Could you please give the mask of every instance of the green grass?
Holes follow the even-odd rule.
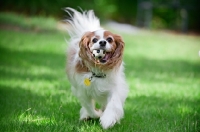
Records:
[[[65,52],[66,52],[65,33],[57,31],[54,28],[50,30],[46,27],[44,29],[43,24],[36,24],[40,31],[46,30],[43,32],[38,32],[27,27],[32,27],[33,20],[40,21],[41,17],[28,18],[21,16],[21,21],[16,15],[5,13],[0,13],[1,25],[9,24],[5,21],[9,20],[11,27],[17,18],[18,23],[14,26],[18,26],[20,30],[16,30],[6,29],[0,30],[0,131],[39,131],[43,132],[48,131],[61,131],[98,132],[104,131],[101,127],[98,120],[93,120],[86,122],[79,122],[79,113],[80,105],[77,100],[71,93],[70,88],[70,84],[67,80],[65,70],[66,57]],[[151,31],[140,31],[136,34],[131,35],[123,34],[126,45],[124,58],[125,62],[125,71],[130,90],[125,106],[125,116],[121,121],[120,125],[116,125],[112,128],[105,131],[122,132],[196,132],[200,131],[200,58],[197,53],[200,49],[200,36],[190,36]],[[42,18],[42,23],[52,23],[51,27],[56,27],[56,21],[52,18]],[[27,18],[30,22],[23,22]],[[23,30],[25,26],[26,30]]]

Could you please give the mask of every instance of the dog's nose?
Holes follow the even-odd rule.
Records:
[[[99,42],[100,46],[104,47],[106,45],[106,41],[103,40]]]

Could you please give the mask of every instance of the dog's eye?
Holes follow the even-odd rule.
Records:
[[[94,43],[95,43],[99,40],[96,38],[95,38],[91,41]]]
[[[108,37],[107,40],[109,43],[113,42],[113,39],[110,37]]]

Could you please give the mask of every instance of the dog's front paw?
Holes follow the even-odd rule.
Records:
[[[98,109],[100,110],[96,109],[95,108],[95,112],[94,115],[90,115],[93,117],[91,118],[97,118],[101,117],[102,113],[103,113],[102,110]]]
[[[118,121],[113,117],[115,116],[110,115],[106,115],[104,114],[100,119],[100,123],[104,129],[107,129],[113,126],[114,126],[114,124]]]
[[[103,113],[102,110],[95,109],[94,112],[90,113],[88,113],[86,109],[82,107],[80,111],[80,120],[87,120],[91,118],[97,118],[101,117],[102,113]]]
[[[80,120],[86,120],[90,118],[88,113],[87,113],[86,109],[82,107],[80,111]]]

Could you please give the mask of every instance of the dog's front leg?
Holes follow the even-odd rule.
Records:
[[[107,105],[104,112],[103,113],[103,114],[100,119],[101,124],[104,129],[106,129],[113,126],[116,122],[120,122],[119,121],[123,116],[124,115],[123,106],[121,101],[119,97],[119,95],[113,93],[111,97],[108,101]]]
[[[80,111],[80,120],[84,120],[90,118],[98,118],[102,115],[102,111],[101,110],[97,110],[95,109],[95,105],[94,100],[88,98],[84,100],[80,100],[82,107]]]

